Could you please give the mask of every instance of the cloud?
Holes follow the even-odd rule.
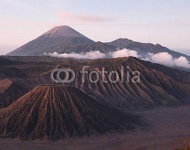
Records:
[[[48,53],[43,54],[46,55],[53,57],[68,58],[83,59],[92,59],[105,58],[106,56],[106,54],[102,53],[99,51],[90,51],[92,52],[80,53],[81,54],[75,53],[70,53],[68,54],[69,53],[58,54],[57,52],[51,53],[46,54]]]
[[[133,56],[134,57],[139,57],[138,53],[137,52],[137,51],[127,49],[123,49],[121,50],[120,50],[113,52],[110,54],[112,58],[123,57]]]
[[[175,58],[170,54],[166,52],[161,52],[156,54],[150,53],[148,53],[146,58],[143,60],[151,61],[151,62],[160,64],[171,67],[175,67],[190,68],[190,63],[187,59],[186,57],[182,56],[178,57],[180,58]]]
[[[111,58],[126,57],[131,56],[135,57],[139,57],[137,52],[133,50],[123,49],[121,50],[120,50],[113,52],[107,53],[109,54],[101,53],[101,52],[97,50],[97,51],[84,52],[80,53],[76,53],[72,52],[73,53],[68,53],[58,54],[57,52],[51,53],[44,53],[44,55],[53,57],[66,58],[84,59],[92,59],[107,58]]]
[[[114,21],[114,19],[106,17],[101,16],[97,16],[88,14],[81,14],[68,12],[64,11],[60,11],[59,13],[58,11],[58,17],[65,20],[69,21],[80,22],[97,22],[95,23],[100,22],[98,23],[106,22],[110,22]]]
[[[187,59],[186,57],[182,56],[178,58],[172,58],[174,57],[170,54],[166,52],[162,52],[154,54],[152,53],[147,53],[147,57],[143,58],[139,55],[137,51],[126,49],[121,49],[123,50],[118,50],[114,52],[111,52],[106,54],[99,51],[94,51],[82,53],[70,53],[58,54],[57,52],[51,53],[45,53],[44,55],[50,56],[53,57],[67,58],[84,59],[93,59],[106,58],[110,58],[127,57],[132,56],[144,60],[159,64],[171,67],[179,67],[186,68],[190,69],[190,63]]]
[[[161,52],[156,54],[150,53],[149,52],[147,57],[146,60],[156,63],[161,64],[172,67],[173,65],[174,67],[174,63],[172,55],[168,54],[170,53],[165,52]]]
[[[174,62],[175,66],[179,67],[190,68],[190,64],[188,60],[186,60],[188,59],[183,56],[180,57],[176,59],[174,59]]]

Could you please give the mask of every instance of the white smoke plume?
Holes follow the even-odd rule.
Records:
[[[140,59],[160,64],[171,67],[179,67],[186,68],[190,69],[190,63],[187,59],[186,57],[182,56],[178,58],[175,58],[170,54],[166,52],[160,52],[156,54],[150,53],[149,52],[145,58],[143,58],[139,55],[137,51],[133,50],[125,49],[121,49],[123,50],[116,50],[118,51],[107,53],[109,54],[102,53],[99,51],[94,51],[82,53],[69,53],[58,54],[57,52],[51,53],[45,53],[44,55],[50,56],[53,57],[67,58],[84,59],[90,59],[107,58],[114,58],[123,57],[127,57],[131,56],[136,57]]]

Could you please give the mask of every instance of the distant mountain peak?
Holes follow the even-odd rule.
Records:
[[[16,56],[40,56],[44,54],[45,52],[48,53],[58,52],[59,53],[63,52],[67,47],[80,45],[85,44],[90,44],[94,42],[95,41],[93,41],[75,30],[68,26],[64,26],[57,26],[51,29],[35,39],[29,42],[15,50],[7,54],[7,55]]]
[[[44,35],[52,38],[61,37],[85,37],[85,36],[81,34],[72,28],[68,26],[64,25],[62,26],[57,26],[51,29],[42,35]]]
[[[131,39],[125,38],[117,38],[119,39],[115,39],[118,40],[129,41],[133,41]]]

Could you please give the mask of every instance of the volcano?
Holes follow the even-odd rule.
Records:
[[[59,53],[63,52],[65,48],[72,46],[75,46],[83,44],[88,44],[93,43],[93,41],[81,34],[75,30],[67,26],[59,26],[55,27],[43,34],[39,37],[29,42],[17,49],[13,51],[6,55],[15,56],[37,56],[42,55],[45,53],[53,52],[57,52]]]
[[[163,107],[167,107],[183,105],[190,105],[190,95],[189,91],[190,87],[190,73],[166,67],[161,65],[155,64],[149,62],[143,61],[133,57],[116,58],[108,59],[101,59],[80,61],[71,59],[72,60],[64,60],[60,58],[52,59],[48,57],[44,58],[45,57],[11,57],[14,61],[17,59],[25,61],[30,60],[30,63],[23,63],[19,65],[2,65],[0,68],[0,87],[4,87],[6,82],[8,86],[3,89],[0,94],[0,108],[4,108],[8,106],[14,102],[19,98],[37,86],[47,84],[52,84],[53,82],[50,76],[52,70],[58,68],[71,68],[76,74],[75,80],[69,85],[75,87],[86,93],[92,97],[97,101],[103,104],[108,105],[112,105],[117,108],[139,109],[146,108]],[[119,72],[119,78],[120,76],[124,66],[124,79],[123,83],[121,80],[113,84],[109,82],[105,84],[102,79],[102,75],[100,71],[104,68],[108,73],[105,73],[105,80],[109,79],[109,73],[115,71]],[[132,82],[128,82],[128,78],[127,71],[132,75],[132,71],[139,71],[140,73],[141,82],[133,84]],[[89,75],[90,71],[97,71],[100,78],[99,82],[93,83],[89,80]],[[86,68],[87,72],[84,77],[85,83],[80,82],[83,76],[80,72],[83,66],[90,66]],[[94,75],[92,79],[97,79]],[[42,59],[45,63],[42,64]],[[3,80],[8,79],[10,80]]]
[[[9,106],[0,110],[0,135],[6,137],[14,137],[34,139],[58,139],[69,138],[69,137],[90,135],[93,133],[101,133],[110,132],[114,130],[120,131],[125,128],[132,129],[134,124],[138,123],[134,117],[134,116],[124,114],[116,110],[102,105],[97,102],[89,96],[81,91],[74,87],[62,86],[45,85],[43,86],[39,86],[35,88]]]

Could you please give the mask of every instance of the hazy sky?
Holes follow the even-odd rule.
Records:
[[[31,0],[0,0],[0,54],[4,54],[32,40],[53,27],[59,25],[68,25],[93,40],[106,42],[107,41],[112,41],[120,37],[142,42],[158,43],[171,49],[190,55],[190,0],[97,0],[93,1],[81,0],[37,0],[39,1]]]

